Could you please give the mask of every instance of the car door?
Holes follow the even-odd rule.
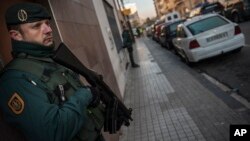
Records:
[[[161,45],[164,45],[165,43],[166,33],[165,29],[166,30],[165,26],[164,24],[161,28],[160,41]]]
[[[173,42],[174,46],[179,54],[182,55],[184,55],[184,51],[187,45],[187,40],[188,42],[187,37],[187,35],[184,29],[183,25],[179,25],[177,28],[176,34],[176,38],[173,39]]]

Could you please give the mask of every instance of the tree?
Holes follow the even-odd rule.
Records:
[[[151,21],[151,20],[148,16],[146,19],[146,23],[150,23]]]
[[[136,20],[132,21],[133,28],[134,27],[138,27],[140,24],[141,23],[137,20]]]

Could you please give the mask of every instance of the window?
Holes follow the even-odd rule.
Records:
[[[175,23],[170,25],[170,32],[176,32],[177,26],[182,22],[177,22]]]
[[[224,7],[218,3],[217,3],[210,5],[204,8],[202,12],[202,14],[205,14],[218,11],[223,11]]]
[[[171,16],[167,16],[169,17],[166,19],[171,20],[172,19]]]
[[[107,15],[107,17],[111,30],[114,40],[118,53],[122,48],[122,42],[120,34],[118,28],[114,13],[114,9],[113,8],[108,2],[104,1],[103,0],[105,10]]]
[[[220,26],[222,26],[228,24],[228,22],[222,18],[218,16],[214,16],[212,17],[211,17],[195,22],[187,26],[187,27],[193,35],[196,35],[203,32],[216,28]]]
[[[174,19],[178,19],[178,15],[176,14],[173,15]]]

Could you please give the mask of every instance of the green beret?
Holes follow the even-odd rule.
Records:
[[[34,3],[30,3],[24,2],[25,3],[21,3],[15,4],[7,9],[6,14],[5,12],[5,16],[6,24],[9,25],[16,25],[25,23],[29,23],[38,21],[46,19],[51,19],[51,17],[47,11],[42,5]]]

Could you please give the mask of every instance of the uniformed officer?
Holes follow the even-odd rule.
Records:
[[[135,68],[139,67],[139,65],[135,63],[133,55],[133,41],[129,30],[127,26],[125,24],[123,27],[122,37],[123,39],[123,44],[124,48],[126,48],[129,54],[129,56],[131,64],[132,67]]]
[[[50,57],[54,52],[52,30],[50,24],[50,16],[44,7],[38,4],[32,3],[19,3],[12,6],[6,11],[5,18],[9,33],[12,40],[12,49],[13,59],[4,69],[0,76],[0,107],[4,115],[5,121],[10,124],[21,130],[22,132],[29,141],[69,141],[73,140],[78,141],[95,141],[103,140],[100,130],[103,124],[103,108],[100,103],[94,104],[97,106],[91,106],[96,99],[98,91],[85,87],[79,79],[78,75],[72,71],[54,62]]]

